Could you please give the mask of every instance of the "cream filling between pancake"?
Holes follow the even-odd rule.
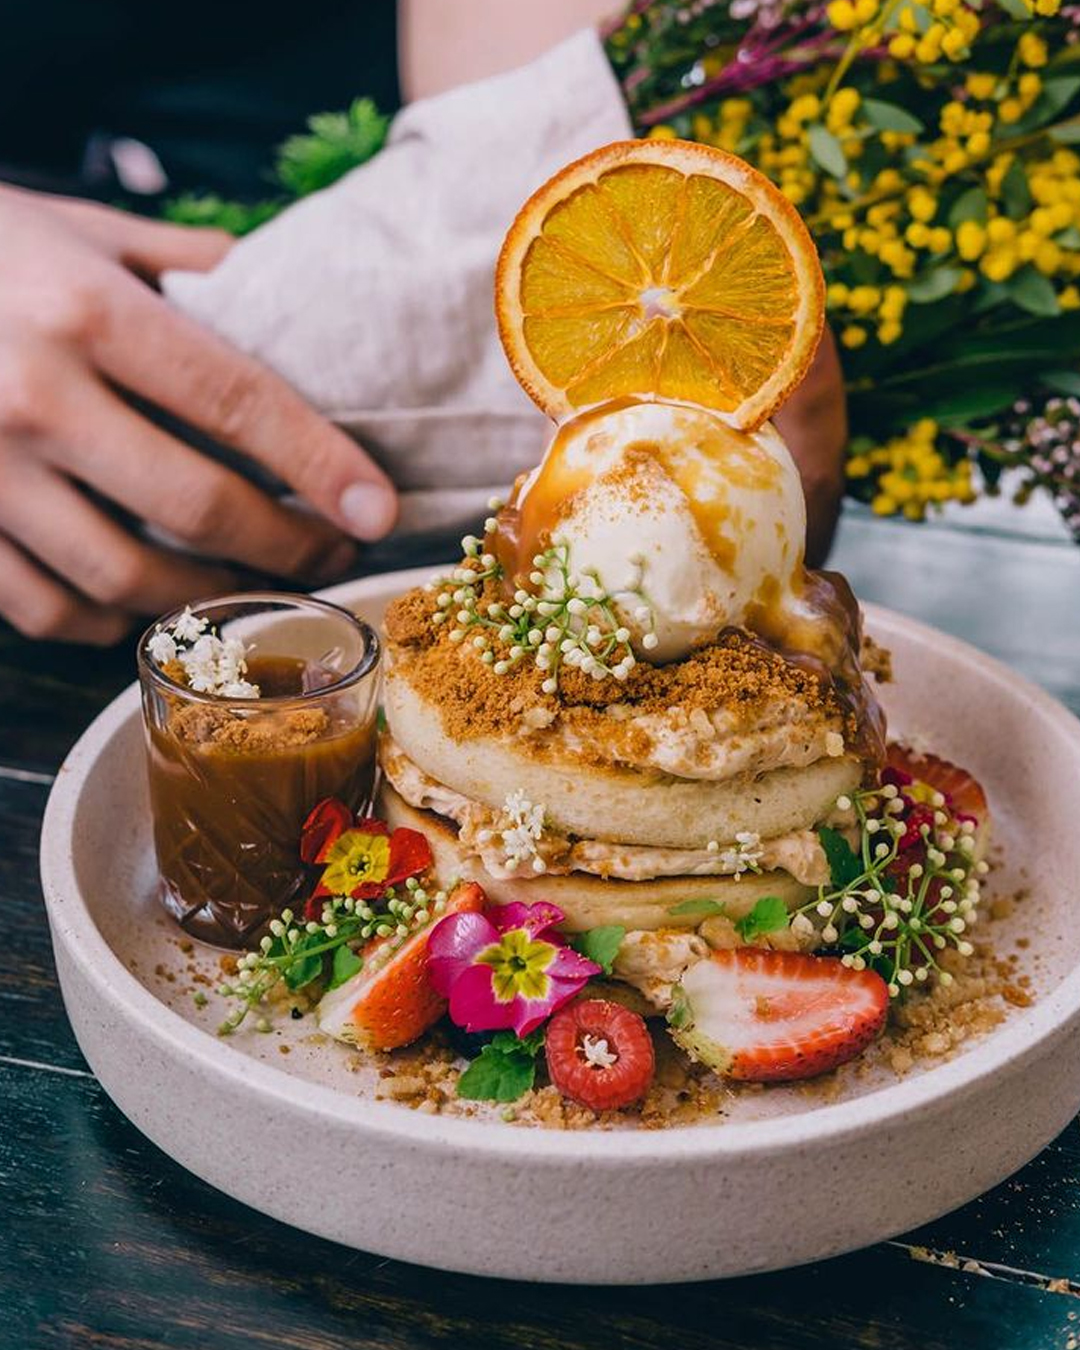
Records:
[[[536,832],[527,866],[509,854],[506,838],[513,825],[504,811],[492,809],[445,785],[421,769],[385,732],[380,743],[380,763],[388,781],[407,803],[417,809],[431,811],[453,821],[459,828],[459,842],[479,860],[488,874],[502,881],[525,874],[529,867],[552,876],[577,872],[630,881],[680,876],[738,876],[747,871],[770,871],[780,867],[804,885],[815,886],[828,880],[828,864],[817,835],[808,828],[763,841],[748,833],[734,847],[685,849],[572,838],[545,825]]]

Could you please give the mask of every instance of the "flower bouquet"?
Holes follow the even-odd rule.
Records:
[[[696,139],[736,152],[770,176],[804,215],[819,247],[827,282],[828,311],[841,345],[853,434],[847,464],[848,490],[878,513],[918,519],[945,501],[970,502],[980,490],[995,492],[1004,468],[1017,468],[1021,500],[1040,487],[1052,493],[1073,535],[1080,537],[1080,169],[1080,7],[1053,0],[929,0],[832,0],[827,5],[796,0],[638,0],[604,35],[635,123],[642,135]]]

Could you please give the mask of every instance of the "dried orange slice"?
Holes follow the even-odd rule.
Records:
[[[496,312],[503,345],[517,378],[536,403],[555,419],[590,404],[625,396],[654,396],[694,402],[726,412],[737,426],[752,430],[768,417],[803,376],[817,346],[823,322],[824,286],[815,247],[794,206],[763,176],[733,154],[677,139],[614,142],[571,164],[541,187],[521,209],[504,242],[496,273]]]

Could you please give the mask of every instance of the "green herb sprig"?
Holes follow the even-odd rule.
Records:
[[[981,879],[989,867],[976,857],[975,822],[952,819],[944,809],[946,799],[938,792],[932,798],[933,824],[923,823],[918,830],[923,843],[918,860],[896,867],[907,828],[905,799],[893,784],[839,798],[838,807],[854,811],[858,828],[858,847],[853,849],[841,833],[823,826],[818,832],[830,866],[830,883],[819,887],[817,898],[796,910],[792,923],[797,930],[818,927],[824,943],[842,948],[841,962],[855,969],[873,968],[884,978],[893,997],[935,975],[943,986],[952,983],[952,974],[940,966],[939,955],[949,947],[968,957],[975,949],[966,935],[977,921]]]
[[[374,156],[384,145],[390,120],[369,98],[358,98],[345,111],[316,113],[307,119],[307,134],[292,135],[278,148],[275,163],[269,177],[279,194],[253,203],[226,200],[213,193],[186,193],[165,201],[162,208],[163,218],[179,224],[217,227],[237,236],[245,235],[274,217],[296,200],[327,187]]]
[[[783,900],[775,896],[766,896],[759,899],[751,909],[733,922],[734,929],[743,942],[751,942],[755,937],[786,929],[789,925],[790,914]],[[723,903],[707,898],[684,901],[667,910],[672,916],[727,916],[727,908]]]
[[[512,1031],[499,1031],[458,1079],[457,1090],[458,1096],[470,1100],[484,1100],[510,1103],[516,1100],[534,1086],[537,1056],[544,1043],[544,1029],[540,1028],[521,1039]]]
[[[412,877],[400,888],[391,887],[377,900],[361,901],[342,895],[326,899],[320,921],[300,921],[289,908],[271,922],[257,949],[238,958],[236,979],[220,986],[219,993],[236,1001],[236,1006],[218,1029],[221,1036],[233,1033],[250,1013],[263,1007],[271,993],[282,982],[291,991],[299,991],[324,978],[327,990],[336,988],[361,970],[365,963],[388,961],[412,935],[444,914],[448,895],[443,889],[430,893]],[[269,1018],[261,1014],[256,1024],[258,1031],[270,1030]],[[365,957],[364,948],[380,939],[379,946]]]

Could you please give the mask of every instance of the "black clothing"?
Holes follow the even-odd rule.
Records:
[[[355,96],[369,95],[385,113],[399,107],[394,0],[320,0],[307,6],[280,0],[166,0],[153,5],[131,0],[0,0],[0,180],[137,205],[130,188],[117,179],[112,144],[116,138],[131,138],[153,149],[168,179],[167,194],[202,189],[249,201],[273,194],[266,177],[276,144],[302,128],[309,113],[345,108]]]

